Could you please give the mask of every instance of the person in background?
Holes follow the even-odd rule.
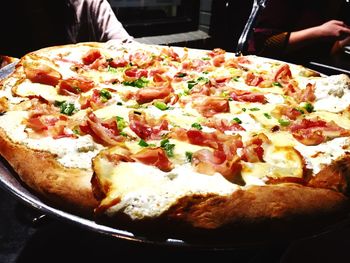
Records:
[[[49,46],[91,41],[104,42],[113,39],[129,39],[133,38],[127,32],[118,20],[109,3],[105,0],[33,0],[29,1],[25,0],[8,0],[1,4],[1,10],[0,19],[2,27],[0,47],[0,54],[15,57],[20,57],[29,52]]]
[[[317,58],[331,56],[341,51],[346,45],[350,45],[350,29],[349,25],[350,11],[349,0],[310,0],[306,1],[298,0],[268,0],[266,7],[258,18],[252,36],[248,42],[248,53],[253,54],[280,59],[295,63],[301,63]]]

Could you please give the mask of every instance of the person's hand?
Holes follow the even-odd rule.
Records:
[[[343,51],[345,47],[346,46],[350,45],[350,36],[347,37],[341,40],[336,41],[333,46],[331,50],[331,54],[335,55],[336,54],[342,52],[343,52]]]
[[[328,39],[341,40],[348,38],[350,35],[350,27],[343,22],[344,21],[335,20],[331,20],[315,28],[319,32],[317,33],[321,39],[324,38]]]
[[[341,40],[339,40],[339,45],[342,49],[343,48],[346,46],[350,45],[350,36],[347,37]]]

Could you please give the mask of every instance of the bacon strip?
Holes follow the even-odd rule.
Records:
[[[143,164],[155,166],[161,170],[165,172],[169,172],[173,169],[173,165],[172,164],[169,160],[166,153],[162,148],[158,147],[156,148],[145,148],[143,149],[139,152],[130,156],[133,159],[135,159]]]
[[[230,110],[229,103],[227,99],[219,97],[213,97],[215,96],[210,97],[206,96],[198,96],[193,102],[193,107],[200,113],[205,117],[211,117],[215,115],[215,114],[229,112]]]
[[[58,84],[62,77],[62,76],[58,71],[51,67],[43,63],[39,64],[40,63],[24,63],[24,70],[26,77],[26,78],[35,83],[39,83],[48,85],[55,86]]]
[[[232,93],[230,95],[231,98],[236,101],[247,102],[254,102],[263,103],[263,104],[267,102],[266,98],[263,93],[253,92],[247,91],[234,89]]]
[[[129,125],[130,129],[136,133],[140,138],[145,140],[156,139],[161,139],[164,134],[165,131],[168,131],[168,124],[167,120],[161,120],[147,119],[145,113],[140,113],[130,112],[129,115]]]
[[[135,96],[136,101],[140,104],[151,102],[156,99],[163,99],[170,95],[171,94],[173,90],[169,83],[166,84],[166,85],[158,87],[148,87],[139,89],[136,93]]]
[[[82,125],[80,125],[80,130],[85,133],[89,134],[98,142],[104,145],[112,146],[117,144],[125,140],[125,137],[121,135],[120,134],[118,129],[116,120],[114,118],[104,121],[100,120],[93,112],[89,112],[91,113],[88,113],[86,123]]]
[[[304,119],[291,125],[289,129],[292,133],[293,137],[303,144],[306,145],[317,145],[321,143],[325,142],[331,139],[339,137],[348,136],[350,135],[350,131],[343,128],[339,126],[333,121],[327,122],[318,118],[313,119]]]

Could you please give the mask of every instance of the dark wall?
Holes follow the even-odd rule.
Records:
[[[239,38],[248,18],[252,8],[253,0],[213,0],[212,2],[211,19],[209,33],[211,37],[210,48],[214,48],[219,47],[231,52],[235,51],[237,44]]]

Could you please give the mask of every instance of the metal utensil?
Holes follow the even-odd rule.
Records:
[[[237,47],[236,50],[236,56],[240,56],[243,52],[249,35],[251,32],[253,26],[257,17],[258,13],[266,7],[266,4],[267,0],[254,0],[254,1],[250,15],[238,41]]]
[[[4,79],[6,77],[11,74],[14,70],[16,65],[18,62],[16,61],[14,62],[13,62],[7,65],[0,69],[0,80]]]

